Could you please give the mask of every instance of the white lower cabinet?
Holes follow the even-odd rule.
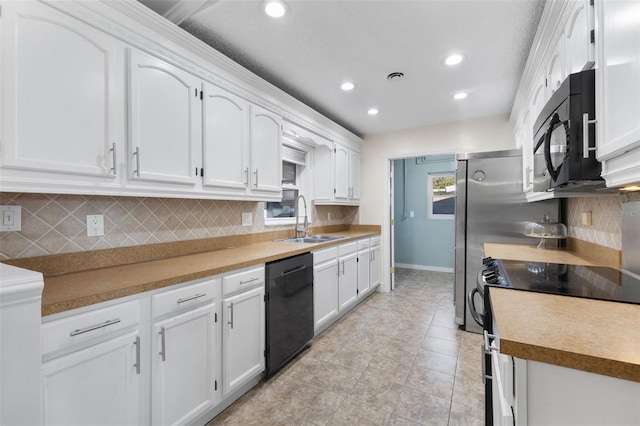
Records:
[[[52,360],[44,363],[42,368],[43,384],[43,425],[135,425],[139,424],[141,411],[140,400],[141,379],[138,368],[139,362],[137,358],[140,334],[137,330]]]
[[[138,301],[129,301],[80,313],[44,323],[42,327],[42,347],[43,355],[42,376],[43,402],[43,425],[135,425],[141,423],[142,416],[141,395],[144,381],[141,374],[141,342],[140,313]]]
[[[42,325],[42,357],[43,425],[159,425],[204,424],[258,380],[265,367],[265,285],[264,264],[216,277],[212,277],[70,311],[44,318]]]
[[[222,361],[223,394],[225,397],[232,393],[265,369],[265,273],[263,266],[223,277],[222,328],[222,346],[223,350]]]
[[[380,242],[379,237],[373,237],[320,250],[313,252],[314,262],[314,334],[318,335],[372,292],[380,284]]]
[[[357,275],[357,290],[358,296],[364,295],[368,293],[370,289],[370,268],[371,254],[369,246],[369,240],[367,239],[358,242],[357,267],[358,268]]]
[[[370,286],[370,290],[373,290],[378,287],[381,281],[381,254],[380,237],[372,237],[370,243],[370,261],[369,265],[370,269],[369,274]]]
[[[358,282],[357,253],[357,243],[348,243],[338,247],[338,302],[340,311],[345,310],[356,304],[357,299]]]
[[[336,247],[327,248],[313,253],[314,259],[314,331],[316,335],[323,330],[337,318],[339,312],[338,299],[338,274],[337,251]]]
[[[152,297],[152,312],[176,310],[178,313],[152,323],[151,332],[151,390],[152,424],[157,425],[184,424],[196,418],[215,406],[218,401],[217,382],[216,378],[219,366],[216,305],[214,296],[215,286],[219,284],[219,280],[209,280]],[[197,305],[189,310],[188,304]]]

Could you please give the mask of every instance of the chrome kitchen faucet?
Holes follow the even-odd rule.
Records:
[[[307,236],[308,220],[307,211],[306,198],[301,194],[296,197],[295,202],[295,214],[296,218],[295,229],[295,238],[303,237],[303,238]],[[304,205],[304,209],[305,213],[303,227],[301,230],[299,227],[299,200],[302,198]],[[298,234],[302,232],[301,236]]]

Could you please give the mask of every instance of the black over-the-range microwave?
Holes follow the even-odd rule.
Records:
[[[534,163],[533,190],[537,192],[550,191],[591,191],[604,187],[604,181],[601,177],[601,163],[596,159],[595,130],[595,70],[592,69],[569,75],[547,102],[536,120],[533,130],[534,138],[533,151]]]

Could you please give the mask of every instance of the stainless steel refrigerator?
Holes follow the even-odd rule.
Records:
[[[538,244],[537,240],[524,236],[524,224],[529,221],[539,221],[545,215],[555,222],[559,217],[560,205],[557,199],[532,202],[528,203],[524,195],[522,181],[522,150],[509,150],[466,154],[457,156],[456,183],[456,205],[454,298],[456,309],[456,322],[468,331],[481,333],[482,329],[473,319],[467,305],[467,295],[476,285],[477,275],[481,271],[484,254],[483,243],[488,242],[520,244]],[[482,299],[476,295],[475,302],[478,312],[482,312]]]

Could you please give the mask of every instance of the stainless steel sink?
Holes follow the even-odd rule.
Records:
[[[301,243],[319,243],[331,241],[339,239],[346,238],[345,236],[340,236],[318,235],[310,235],[310,236],[280,240],[276,241],[290,242]]]

